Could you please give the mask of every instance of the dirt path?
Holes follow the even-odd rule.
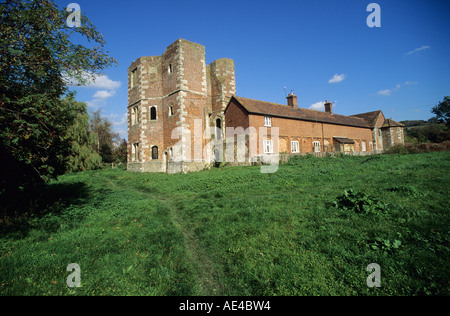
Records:
[[[195,278],[198,282],[196,292],[194,295],[205,296],[215,296],[225,294],[224,289],[219,280],[219,274],[215,268],[213,262],[208,255],[206,250],[201,246],[193,231],[188,228],[183,221],[183,217],[175,206],[164,196],[159,193],[157,195],[143,190],[131,187],[127,187],[127,189],[157,200],[162,203],[165,208],[169,210],[172,223],[181,233],[184,238],[184,242],[186,251],[186,255],[191,266],[191,271],[195,274]],[[104,177],[108,184],[115,189],[124,189],[119,185],[115,183],[111,179]]]

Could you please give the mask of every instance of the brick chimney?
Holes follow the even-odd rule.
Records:
[[[295,94],[291,93],[286,97],[287,99],[288,106],[293,107],[291,108],[297,109],[298,107],[297,96]]]
[[[332,114],[332,102],[330,102],[326,100],[325,104],[324,102],[325,112]]]

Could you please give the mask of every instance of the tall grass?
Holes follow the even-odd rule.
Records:
[[[170,175],[133,173],[118,169],[91,171],[67,175],[49,185],[43,195],[55,197],[40,210],[17,219],[4,219],[1,224],[0,273],[0,294],[6,295],[449,295],[449,228],[448,199],[450,180],[450,152],[438,152],[425,154],[330,157],[297,157],[281,166],[275,174],[261,174],[259,167],[223,167],[195,173]],[[67,265],[73,262],[81,267],[81,288],[70,288],[66,285]],[[381,270],[381,288],[369,288],[365,282],[369,274],[366,269],[370,263],[379,263]]]

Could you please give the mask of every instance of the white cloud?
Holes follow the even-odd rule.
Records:
[[[94,99],[106,99],[111,97],[115,95],[115,91],[113,90],[107,91],[109,90],[98,90],[93,96]]]
[[[67,85],[72,86],[78,86],[82,87],[98,89],[115,90],[121,87],[121,82],[112,80],[106,75],[87,73],[89,72],[83,72],[81,75],[82,78],[88,82],[82,85],[81,86],[80,81],[68,75],[67,73],[63,74],[63,78]]]
[[[118,81],[114,81],[110,79],[107,75],[95,75],[93,81],[89,82],[87,86],[90,87],[98,89],[102,89],[113,90],[120,88],[122,82]]]
[[[317,102],[313,104],[312,104],[307,108],[310,109],[315,110],[324,111],[324,102],[320,101],[318,102]]]
[[[378,91],[377,94],[380,95],[384,96],[388,96],[392,95],[393,92],[399,90],[402,86],[409,85],[413,85],[417,84],[417,82],[413,82],[407,81],[405,83],[401,84],[397,84],[394,88],[390,89],[386,89]]]
[[[406,53],[406,55],[410,55],[416,53],[427,49],[431,49],[431,47],[427,45],[422,45],[422,46]]]
[[[85,82],[82,86],[80,83],[80,81],[66,74],[63,74],[63,77],[67,85],[72,86],[76,86],[82,88],[94,89],[98,90],[93,94],[91,101],[85,101],[90,109],[96,110],[104,106],[106,103],[105,101],[115,95],[117,90],[121,87],[121,82],[112,80],[106,75],[95,74],[86,72],[82,72],[81,76]]]
[[[344,80],[346,76],[343,74],[340,75],[336,74],[327,82],[330,83],[338,83]]]
[[[393,90],[391,89],[384,89],[386,90],[381,90],[377,92],[378,95],[389,96],[391,95]]]
[[[399,89],[400,89],[401,85],[399,84],[397,84],[395,88],[391,89],[387,89],[381,90],[377,92],[378,95],[389,96],[395,91]]]

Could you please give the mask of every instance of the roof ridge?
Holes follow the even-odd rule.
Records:
[[[305,108],[298,106],[295,110],[307,111],[320,113],[322,114],[323,113],[334,116],[351,117],[354,115],[346,115],[334,113],[330,113],[323,111],[312,109]],[[245,97],[235,96],[233,97],[240,98],[254,101],[261,102],[262,102],[274,105],[281,106],[287,108],[291,110],[292,109],[289,105],[277,103],[266,101],[249,98]],[[363,120],[365,119],[357,117],[356,118],[356,119]],[[380,110],[379,110],[377,111],[382,111]],[[377,112],[375,111],[374,111],[372,112]],[[369,112],[368,112],[366,113],[371,113]]]
[[[375,111],[370,111],[356,114],[350,115],[353,116],[362,115],[371,113],[380,112],[383,110],[373,110]]]
[[[260,115],[265,115],[282,117],[296,119],[342,125],[363,127],[366,128],[370,128],[366,120],[362,118],[339,114],[332,113],[310,109],[307,109],[299,107],[295,109],[287,105],[259,100],[233,95],[236,100],[247,112]]]

